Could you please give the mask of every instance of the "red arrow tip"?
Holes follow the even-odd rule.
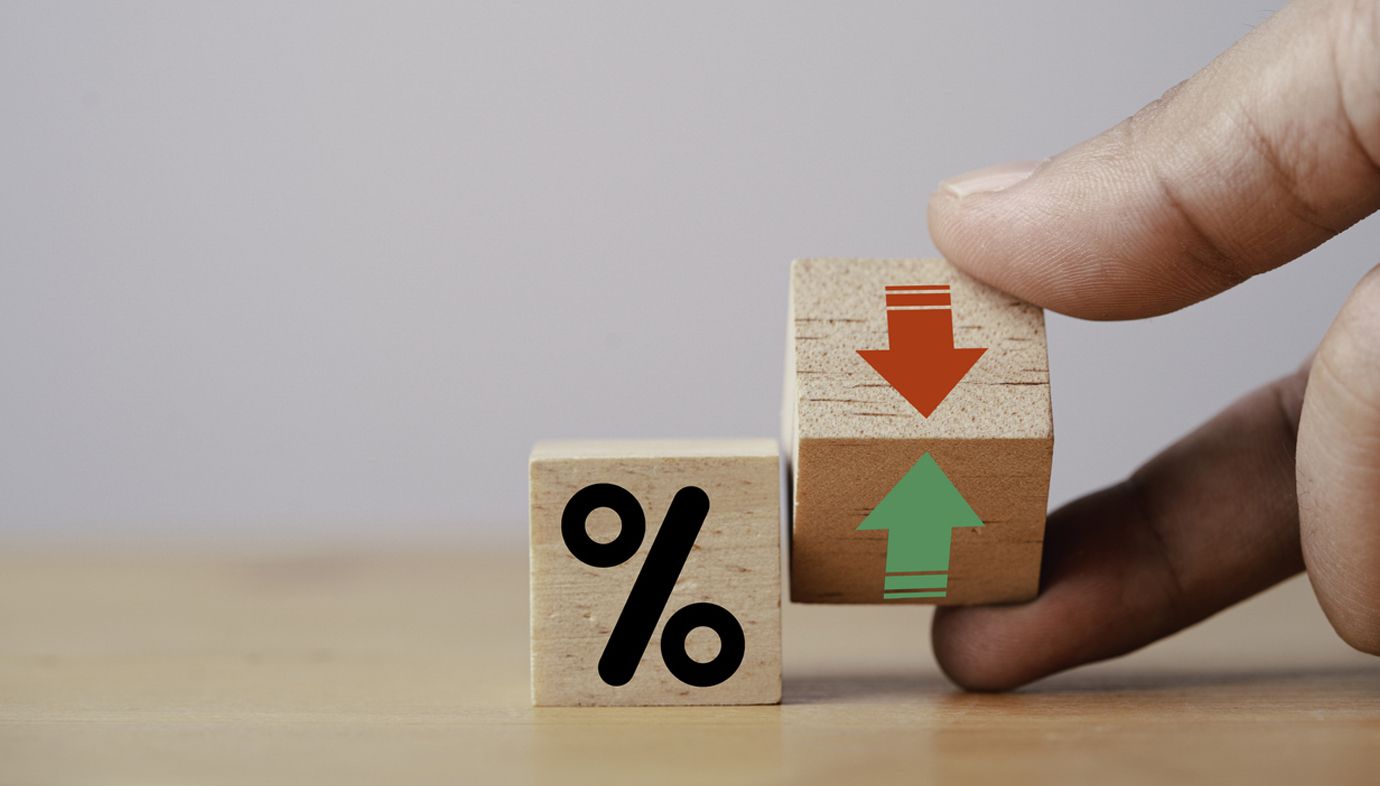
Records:
[[[889,348],[885,350],[858,350],[859,354],[896,390],[924,416],[929,417],[985,352],[986,348],[955,348],[954,342],[950,285],[887,286],[886,309]]]
[[[950,348],[943,351],[933,351],[922,354],[904,353],[894,350],[858,350],[859,354],[895,389],[925,417],[930,416],[985,352],[986,348]]]

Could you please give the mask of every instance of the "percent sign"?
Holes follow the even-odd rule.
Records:
[[[701,488],[687,485],[675,494],[600,658],[598,670],[602,679],[611,686],[626,685],[633,677],[709,511],[709,498]],[[607,568],[623,564],[639,550],[646,533],[646,515],[636,496],[616,484],[600,483],[586,486],[571,497],[562,513],[562,536],[567,547],[578,560],[592,567]],[[701,602],[682,607],[667,618],[661,637],[661,654],[668,671],[683,682],[696,687],[709,687],[724,682],[736,672],[745,654],[744,632],[736,617],[719,605]],[[706,663],[691,659],[686,649],[686,636],[698,626],[714,630],[720,641],[719,653]],[[613,540],[602,544],[589,537],[586,520],[598,508],[608,508],[618,516],[621,530]]]

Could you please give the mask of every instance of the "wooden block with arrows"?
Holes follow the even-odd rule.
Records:
[[[781,477],[778,443],[770,439],[751,440],[593,441],[540,443],[531,455],[531,658],[533,703],[540,705],[764,704],[780,701],[780,499]]]
[[[792,471],[791,598],[797,602],[965,604],[1015,602],[1033,598],[1038,588],[1053,439],[1047,352],[1042,310],[966,277],[942,260],[806,259],[792,264],[786,390],[783,417]]]

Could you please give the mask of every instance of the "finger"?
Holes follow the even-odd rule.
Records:
[[[929,203],[929,230],[941,254],[979,279],[1044,306],[1076,316],[1101,319],[1135,318],[1171,311],[1207,297],[1296,257],[1380,208],[1380,3],[1317,0],[1289,5],[1192,78],[1111,130],[1039,165],[1016,165],[985,170],[944,183]]]
[[[1295,434],[1305,378],[1301,371],[1248,395],[1142,467],[1129,480],[1069,504],[1050,516],[1047,532],[1041,594],[1029,604],[1001,607],[939,608],[933,623],[933,643],[940,666],[959,686],[981,690],[1005,690],[1064,669],[1126,653],[1194,623],[1301,570],[1293,477]]]
[[[1358,649],[1380,655],[1380,270],[1374,268],[1355,289],[1321,343],[1313,365],[1300,425],[1297,470],[1302,548],[1311,581],[1325,613],[1342,638]]]

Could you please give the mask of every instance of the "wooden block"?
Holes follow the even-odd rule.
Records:
[[[791,598],[797,602],[973,604],[1023,601],[1037,593],[1053,440],[1046,343],[1042,310],[966,277],[942,260],[846,260],[808,259],[792,265],[784,427],[794,484],[791,535]]]
[[[548,442],[535,446],[530,463],[531,694],[535,705],[656,705],[767,704],[780,701],[780,508],[781,468],[776,440]]]

